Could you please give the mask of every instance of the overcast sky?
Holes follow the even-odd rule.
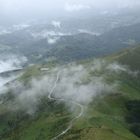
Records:
[[[22,17],[27,17],[44,15],[49,16],[57,14],[56,15],[67,13],[73,13],[78,11],[82,11],[92,9],[107,9],[112,8],[116,9],[117,8],[128,7],[132,7],[140,5],[140,0],[0,0],[0,15],[2,19],[12,19]]]

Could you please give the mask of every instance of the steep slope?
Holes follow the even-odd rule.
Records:
[[[124,50],[124,51],[106,58],[110,62],[106,62],[98,60],[97,62],[92,59],[76,63],[75,67],[76,65],[80,71],[79,64],[87,69],[87,76],[84,76],[81,82],[81,84],[85,85],[96,78],[101,77],[109,83],[112,83],[117,80],[120,84],[120,88],[117,92],[113,92],[105,94],[105,96],[97,96],[87,107],[85,114],[74,123],[71,129],[64,135],[59,139],[66,140],[93,140],[93,138],[96,140],[139,140],[138,136],[139,132],[139,108],[138,110],[140,97],[138,85],[134,84],[133,82],[137,83],[138,80],[131,75],[124,72],[118,73],[112,72],[108,72],[107,66],[114,61],[114,60],[131,67],[137,65],[134,70],[139,69],[139,65],[136,60],[138,60],[139,55],[135,58],[137,52],[138,54],[139,47],[134,49]],[[68,106],[65,106],[65,103],[58,103],[57,101],[53,101],[49,100],[46,96],[38,99],[39,103],[36,112],[33,116],[31,115],[27,115],[24,109],[21,111],[13,112],[9,111],[6,105],[11,99],[14,103],[14,97],[9,94],[2,97],[6,101],[0,106],[1,112],[1,123],[3,124],[0,129],[1,135],[1,140],[35,140],[49,140],[53,138],[63,132],[68,126],[71,120],[74,118],[75,114],[70,114]],[[35,77],[45,76],[45,75],[49,76],[53,72],[53,68],[56,67],[58,70],[59,65],[50,64],[48,65],[33,66],[27,69],[25,73],[20,80],[24,81],[28,86],[30,80]],[[47,67],[52,71],[47,72],[43,71],[41,73],[40,68]],[[66,71],[67,68],[70,70],[73,65],[64,66]],[[130,58],[130,52],[132,57],[131,60]],[[73,74],[69,73],[72,78]],[[132,62],[127,60],[129,58]],[[58,80],[61,82],[61,79]],[[77,109],[75,113],[78,111]],[[97,63],[97,65],[94,64]]]
[[[140,98],[140,64],[140,46],[136,46],[138,47],[128,49],[121,52],[117,54],[112,56],[113,60],[117,60],[120,63],[129,66],[130,69],[134,71],[135,71],[136,76],[132,77],[131,78],[125,75],[122,75],[122,80],[123,82],[122,87],[122,91],[126,93],[129,98],[129,101],[127,101],[126,106],[126,107],[128,111],[126,118],[126,120],[130,126],[130,130],[135,134],[140,137],[140,118]]]
[[[139,62],[140,58],[140,46],[136,46],[138,47],[130,48],[129,48],[113,56],[112,57],[113,60],[117,60],[118,61],[122,64],[128,65],[132,70],[140,70],[140,60]]]

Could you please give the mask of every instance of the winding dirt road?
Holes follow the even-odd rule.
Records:
[[[55,140],[67,133],[72,127],[74,122],[81,117],[84,111],[84,109],[83,105],[82,105],[79,103],[75,101],[68,101],[70,102],[79,108],[80,108],[80,111],[76,117],[71,120],[68,127],[62,132],[58,135],[51,139],[51,140]],[[57,74],[57,75],[54,85],[51,90],[48,96],[48,98],[51,100],[60,101],[64,101],[66,100],[62,98],[60,99],[53,97],[52,95],[54,92],[60,77],[60,72],[61,74],[60,70]]]

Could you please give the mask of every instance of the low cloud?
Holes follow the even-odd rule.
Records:
[[[35,33],[31,33],[32,36],[37,39],[43,39],[41,38],[46,39],[48,40],[46,41],[50,44],[54,44],[59,40],[61,36],[70,35],[72,34],[68,33],[65,33],[53,31],[45,30],[43,30],[43,31]]]
[[[52,21],[52,25],[56,28],[61,28],[61,22],[59,21]]]
[[[58,41],[56,40],[59,40],[59,37],[52,37],[48,36],[47,39],[48,44],[54,44]]]
[[[13,33],[9,30],[4,29],[0,30],[0,35],[10,34]]]
[[[65,6],[65,10],[69,12],[79,11],[84,10],[90,9],[90,6],[88,5],[76,4],[72,4],[66,3]]]
[[[22,65],[27,62],[27,58],[23,56],[24,57],[19,56],[11,55],[10,56],[6,57],[8,56],[1,58],[0,63],[0,73],[7,71],[9,71],[22,68]]]
[[[78,29],[78,32],[81,33],[86,33],[87,34],[99,36],[101,34],[97,32],[93,32],[85,29]]]
[[[20,30],[25,29],[31,26],[32,25],[26,24],[19,24],[17,25],[13,25],[13,30],[16,31]]]
[[[59,32],[51,30],[52,31],[48,30],[44,30],[40,32],[34,32],[36,33],[32,32],[31,35],[35,38],[47,38],[48,36],[53,37],[59,37],[67,35],[71,35],[71,33],[67,33]]]
[[[113,72],[118,73],[124,72],[135,77],[139,74],[139,71],[131,71],[128,66],[119,64],[116,62],[112,64],[110,64],[107,66],[107,70],[109,70]]]
[[[31,80],[30,84],[30,88],[22,88],[25,86],[19,86],[18,89],[15,85],[14,88],[16,87],[16,90],[14,90],[15,98],[15,106],[11,108],[18,109],[24,108],[23,109],[27,110],[27,113],[31,114],[35,112],[37,107],[38,106],[40,97],[47,96],[48,96],[55,83],[58,71],[59,73],[60,71],[60,77],[54,92],[52,96],[57,99],[63,99],[64,102],[70,109],[75,107],[75,105],[71,103],[73,102],[71,101],[76,102],[85,106],[86,106],[91,102],[93,101],[95,96],[103,96],[107,94],[112,93],[116,91],[118,86],[116,82],[109,84],[107,83],[102,75],[100,76],[90,76],[89,73],[88,69],[86,68],[82,65],[81,65],[72,64],[68,65],[64,68],[57,68],[51,71],[51,74],[44,76],[43,77],[39,79],[35,79]],[[95,66],[99,64],[93,63],[93,67],[97,67]],[[18,92],[21,91],[20,93]]]
[[[26,64],[27,60],[26,57],[21,57],[21,56],[19,57],[11,55],[10,54],[7,58],[7,56],[3,58],[1,58],[0,63],[0,94],[4,94],[8,89],[7,90],[6,84],[9,83],[14,80],[22,74],[20,73],[9,74],[8,71],[10,72],[10,71],[22,69],[22,64],[23,66],[25,62]]]
[[[117,74],[124,72],[130,74],[132,74],[129,69],[125,66],[119,64],[115,62],[111,64],[103,60],[94,60],[94,61],[89,64],[91,65],[85,66],[86,65],[69,64],[66,66],[62,68],[61,67],[57,67],[51,70],[48,75],[43,75],[43,76],[37,79],[33,78],[27,88],[26,86],[25,86],[21,83],[17,83],[13,84],[10,88],[12,89],[13,93],[15,96],[15,100],[13,104],[8,106],[12,109],[16,110],[20,109],[24,109],[29,114],[33,114],[36,110],[38,105],[39,105],[41,97],[48,97],[53,87],[54,89],[55,82],[57,78],[59,72],[60,73],[58,81],[54,91],[52,95],[52,97],[56,99],[55,101],[57,102],[63,101],[67,107],[71,110],[75,108],[75,104],[71,102],[75,102],[82,105],[83,106],[87,107],[89,103],[93,102],[96,96],[104,96],[111,93],[116,93],[118,89],[119,85],[118,81],[115,78],[112,82],[108,83],[106,76],[109,77],[110,73]]]
[[[59,98],[63,98],[67,101],[69,101],[69,100],[77,102],[84,105],[87,105],[94,100],[94,97],[98,95],[104,95],[105,93],[109,93],[114,92],[117,86],[116,83],[114,83],[110,85],[106,83],[105,79],[101,76],[94,76],[94,74],[91,78],[90,76],[87,69],[81,65],[78,66],[72,67],[67,68],[69,69],[64,69],[62,72],[62,76],[60,81],[59,82],[54,95]]]

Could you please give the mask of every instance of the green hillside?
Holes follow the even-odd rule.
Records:
[[[120,53],[114,55],[113,57],[113,54],[111,59],[116,60],[123,64],[130,66],[131,69],[136,70],[140,70],[140,60],[139,62],[140,58],[140,46],[138,46],[133,48],[127,49],[125,50],[120,52]]]
[[[123,75],[122,76],[122,80],[123,82],[122,87],[122,91],[126,93],[130,100],[126,103],[126,105],[128,112],[128,117],[127,115],[126,120],[130,125],[130,130],[136,134],[138,136],[140,136],[140,102],[140,97],[139,99],[140,93],[140,60],[140,48],[138,45],[137,47],[125,50],[117,54],[112,56],[111,59],[116,60],[120,63],[125,65],[129,66],[130,69],[137,72],[137,75],[135,77],[131,77],[131,78],[127,76]]]
[[[139,55],[140,51],[140,47],[135,48],[131,49],[124,50],[124,51],[105,58],[107,62],[102,64],[100,69],[93,70],[94,66],[94,60],[92,59],[76,63],[74,67],[83,66],[87,71],[86,76],[82,80],[80,84],[86,85],[96,77],[100,76],[104,78],[106,82],[110,84],[116,81],[120,84],[118,92],[112,92],[108,93],[103,96],[98,96],[94,97],[93,101],[88,104],[86,111],[82,117],[75,121],[71,129],[64,135],[59,138],[61,140],[139,140],[140,129],[140,109],[140,90],[139,77],[134,77],[124,72],[120,73],[109,72],[106,68],[109,64],[117,60],[120,64],[127,65],[133,70],[140,70]],[[9,108],[11,101],[16,104],[15,99],[16,98],[12,92],[14,91],[10,91],[6,94],[1,96],[4,102],[0,106],[0,139],[3,140],[49,140],[53,138],[65,130],[74,116],[74,114],[69,111],[69,107],[63,103],[49,100],[47,96],[39,97],[36,112],[32,115],[27,114],[24,108],[16,111],[11,111]],[[41,76],[50,75],[53,73],[53,69],[59,67],[59,65],[51,64],[45,64],[38,66],[32,66],[24,71],[25,72],[19,80],[24,82],[29,87],[28,82],[35,77],[39,78]],[[40,67],[47,67],[51,70],[48,72],[44,71],[40,72]],[[73,64],[69,65],[62,66],[69,69]],[[76,113],[80,110],[76,110],[75,114]]]

